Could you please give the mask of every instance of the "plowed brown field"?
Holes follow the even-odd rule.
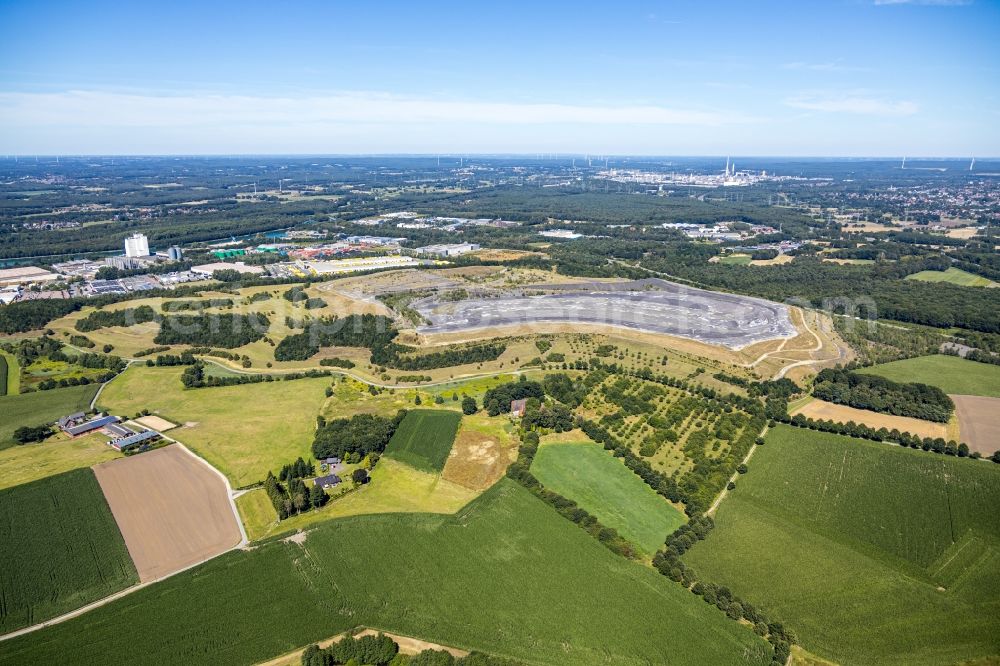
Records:
[[[228,496],[228,490],[222,478],[203,462],[177,444],[164,448],[100,464],[93,469],[111,509],[142,582],[158,579],[226,551],[240,543],[241,533]]]

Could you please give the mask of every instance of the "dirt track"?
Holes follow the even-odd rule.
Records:
[[[996,416],[1000,410],[1000,398],[966,395],[950,395],[956,407],[962,441],[968,444],[971,451],[977,451],[986,456],[992,455],[995,451],[1000,450],[1000,420]]]
[[[241,533],[229,501],[226,485],[209,467],[178,445],[172,445],[164,448],[98,465],[94,470],[143,583],[157,579],[226,551],[241,542]]]

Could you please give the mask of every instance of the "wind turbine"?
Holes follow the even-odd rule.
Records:
[[[975,157],[973,156],[970,163],[969,170],[970,172],[973,171],[975,164]]]

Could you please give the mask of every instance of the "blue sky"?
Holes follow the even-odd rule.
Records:
[[[343,2],[85,3],[0,0],[0,152],[33,154],[362,153],[544,153],[939,156],[1000,156],[1000,0],[822,0],[730,2]]]

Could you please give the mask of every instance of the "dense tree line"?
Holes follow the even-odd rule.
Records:
[[[321,507],[327,501],[328,496],[322,487],[312,484],[308,486],[300,477],[289,478],[286,484],[281,483],[274,477],[273,473],[269,471],[263,485],[264,489],[281,520],[312,509]]]
[[[948,422],[954,409],[954,404],[950,397],[937,387],[919,383],[901,384],[876,375],[864,375],[839,368],[822,370],[815,379],[813,394],[819,399],[856,408],[944,423]]]
[[[696,516],[688,523],[681,526],[667,538],[664,550],[657,552],[653,559],[653,566],[663,575],[680,584],[686,589],[699,596],[708,604],[714,605],[734,621],[744,621],[751,625],[756,633],[770,642],[773,649],[772,666],[784,666],[790,654],[791,645],[797,643],[796,635],[779,622],[769,620],[763,611],[736,596],[729,588],[699,580],[695,572],[680,559],[688,549],[699,541],[705,539],[714,526],[714,521],[708,516]]]
[[[941,438],[923,437],[896,429],[874,428],[851,421],[844,423],[831,420],[822,420],[812,419],[797,413],[797,415],[778,420],[796,427],[838,434],[877,442],[896,443],[900,446],[953,456],[979,459],[982,455],[978,452],[971,452],[967,444]]]
[[[307,478],[315,476],[315,465],[311,461],[307,462],[300,456],[292,463],[287,464],[283,466],[279,474],[278,479],[282,482],[297,478]]]
[[[398,645],[390,638],[381,634],[375,636],[364,636],[358,639],[351,636],[347,636],[325,648],[320,648],[315,644],[308,646],[301,656],[301,666],[331,666],[347,664],[382,666],[397,665],[395,659],[398,653]]]
[[[306,323],[302,333],[291,335],[282,340],[275,348],[275,358],[280,361],[297,360],[305,360],[316,354],[321,347],[337,346],[366,348],[373,350],[389,345],[397,334],[390,318],[381,315],[363,314],[337,318],[326,318]]]
[[[227,298],[209,298],[211,299],[191,300],[165,301],[161,305],[161,309],[166,312],[197,311],[218,307],[232,307],[234,303],[233,299]]]
[[[76,322],[75,329],[81,332],[90,332],[104,328],[116,326],[125,327],[143,323],[161,321],[161,317],[149,305],[143,305],[138,307],[115,310],[97,310]]]
[[[531,429],[538,428],[560,432],[565,432],[573,429],[575,425],[573,414],[570,408],[560,403],[543,403],[536,398],[528,398],[525,412],[521,420],[521,427]]]
[[[336,357],[321,359],[319,365],[324,366],[336,367],[350,369],[355,367],[355,363],[349,360]]]
[[[154,342],[161,345],[186,344],[230,348],[240,347],[262,339],[269,328],[270,322],[266,315],[255,313],[244,314],[232,313],[212,314],[164,316]]]
[[[501,342],[492,342],[484,344],[464,346],[431,353],[408,356],[402,355],[412,349],[401,345],[391,344],[377,350],[373,350],[372,362],[379,365],[383,365],[400,370],[427,370],[497,360],[506,350],[506,344]]]
[[[45,424],[38,426],[23,426],[19,427],[14,431],[13,436],[14,441],[20,445],[35,442],[43,441],[54,434],[50,424]]]
[[[534,398],[540,400],[544,397],[544,389],[540,383],[533,381],[528,381],[523,374],[518,381],[505,383],[488,390],[483,396],[483,405],[490,416],[496,416],[502,413],[509,413],[511,409],[511,402],[515,400]]]
[[[328,457],[336,457],[345,458],[349,453],[363,457],[371,453],[382,453],[399,424],[406,415],[406,410],[399,410],[395,417],[391,419],[371,414],[359,414],[349,418],[340,418],[328,421],[318,416],[318,425],[312,446],[313,457],[321,460]]]
[[[542,381],[545,394],[571,408],[575,408],[579,406],[589,391],[589,387],[582,381],[573,381],[566,373],[547,374]]]
[[[134,356],[138,358],[154,354],[158,354],[162,352],[170,350],[170,346],[157,346],[145,349],[135,352]]]
[[[274,351],[275,359],[279,361],[306,360],[319,352],[320,348],[336,346],[368,348],[371,352],[370,361],[375,365],[408,371],[433,369],[495,360],[507,349],[504,343],[496,342],[478,345],[472,345],[425,354],[410,354],[417,350],[392,342],[398,334],[391,319],[380,315],[365,314],[336,318],[327,318],[303,323],[301,333],[290,335],[279,342]]]
[[[277,375],[265,374],[244,374],[228,376],[207,376],[204,371],[205,366],[203,362],[199,361],[185,369],[181,376],[182,383],[186,389],[229,386],[280,381],[291,381],[309,378],[327,377],[332,375],[332,371],[312,369],[304,371]]]
[[[987,364],[1000,365],[1000,355],[996,355],[978,349],[974,349],[967,352],[964,358],[968,360]],[[951,355],[959,356],[958,350],[946,349],[942,352]]]
[[[189,352],[185,352],[179,355],[173,355],[169,354],[163,355],[158,355],[154,360],[149,358],[146,362],[146,367],[167,367],[184,365],[185,366],[197,364],[198,360]]]
[[[71,313],[81,308],[86,301],[82,299],[42,299],[15,302],[4,306],[0,306],[0,333],[10,334],[40,329],[44,327],[53,320]]]
[[[77,347],[89,348],[93,348],[97,345],[95,343],[85,336],[81,335],[70,335],[70,344]]]

